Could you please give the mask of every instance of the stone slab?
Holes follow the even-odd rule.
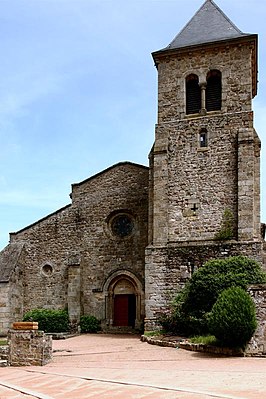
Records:
[[[30,322],[26,321],[28,322],[14,322],[12,326],[14,330],[38,330],[38,322]]]

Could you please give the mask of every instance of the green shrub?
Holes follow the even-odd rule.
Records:
[[[235,256],[224,259],[214,259],[207,262],[193,274],[192,278],[187,282],[183,290],[178,293],[172,306],[171,312],[166,315],[162,315],[159,321],[164,329],[180,335],[186,335],[186,336],[207,334],[209,331],[207,317],[219,295],[225,289],[238,286],[245,290],[249,284],[266,283],[266,275],[256,261],[243,256]]]
[[[80,317],[80,328],[82,333],[94,333],[100,330],[101,329],[100,325],[100,321],[95,317],[91,315],[85,315]]]
[[[188,284],[186,296],[183,307],[183,311],[197,317],[201,317],[203,313],[209,312],[216,301],[219,295],[223,290],[233,286],[239,286],[246,290],[246,289],[249,284],[266,283],[266,275],[262,270],[259,264],[253,260],[243,256],[235,256],[224,259],[216,259],[206,262],[192,277]]]
[[[256,317],[255,306],[249,294],[239,287],[231,287],[220,294],[217,301],[214,305],[208,319],[208,324],[210,332],[224,345],[236,347],[241,347],[245,346],[252,336],[257,326]]]
[[[66,310],[62,310],[40,309],[33,309],[25,314],[22,321],[33,321],[38,322],[38,326],[39,330],[42,330],[47,333],[54,333],[65,332],[69,331],[69,321],[68,314]]]

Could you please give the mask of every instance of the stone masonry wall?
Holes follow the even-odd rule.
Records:
[[[1,282],[0,285],[0,337],[1,335],[5,336],[10,327],[13,322],[22,318],[23,314],[23,282],[21,278],[22,273],[21,268],[23,256],[21,256],[19,262],[16,266],[11,275],[9,282]]]
[[[229,209],[233,214],[233,223],[234,237],[244,241],[259,238],[259,221],[258,217],[260,197],[259,188],[259,140],[253,127],[252,98],[252,55],[254,51],[254,43],[243,39],[243,43],[218,44],[189,49],[181,49],[155,55],[156,64],[158,69],[158,123],[156,127],[152,166],[154,179],[153,196],[153,236],[153,245],[164,245],[172,241],[201,240],[210,240],[219,232],[224,212]],[[190,115],[186,115],[186,77],[192,73],[198,75],[200,84],[206,84],[206,76],[211,69],[220,70],[222,78],[222,105],[221,110]],[[201,128],[207,132],[207,147],[201,148],[199,140]]]
[[[253,112],[240,112],[235,114],[209,115],[162,124],[156,127],[158,137],[167,137],[167,144],[163,144],[160,138],[153,151],[154,160],[152,164],[154,179],[153,196],[150,200],[153,204],[153,232],[152,236],[154,245],[162,245],[172,241],[201,240],[212,240],[220,230],[225,212],[229,210],[232,214],[232,229],[234,237],[244,241],[258,239],[260,235],[260,227],[258,215],[260,198],[259,181],[259,140],[253,128]],[[199,147],[199,135],[201,127],[207,130],[208,138],[208,146],[203,148]]]
[[[163,248],[149,246],[146,251],[146,271],[145,282],[146,308],[145,331],[153,330],[161,328],[158,319],[161,313],[168,311],[172,301],[178,292],[183,288],[185,284],[191,277],[192,273],[204,264],[208,260],[216,258],[225,258],[229,256],[242,255],[250,257],[261,263],[261,242],[246,243],[230,242],[221,242],[189,243],[181,245],[174,245]]]
[[[70,207],[66,207],[58,212],[11,236],[12,241],[18,240],[24,242],[24,263],[20,266],[21,280],[23,283],[23,289],[21,297],[21,308],[24,313],[30,309],[37,308],[63,309],[67,307],[67,283],[68,259],[73,249],[78,250],[80,245],[75,230],[75,211]]]
[[[9,284],[9,290],[8,301],[10,309],[10,313],[9,324],[7,327],[8,330],[10,328],[12,323],[18,320],[22,320],[24,310],[23,305],[24,286],[23,281],[23,266],[25,263],[25,252],[22,248],[19,258],[15,267],[10,277]]]
[[[254,44],[244,42],[240,45],[238,44],[223,45],[217,43],[217,45],[196,49],[184,49],[170,55],[158,57],[157,61],[159,78],[158,97],[158,123],[171,122],[175,120],[186,118],[185,105],[185,77],[192,73],[198,75],[200,83],[206,82],[207,73],[212,69],[218,69],[222,74],[222,112],[229,113],[247,111],[251,111],[252,89],[252,53],[254,50]]]
[[[240,126],[250,127],[251,123],[249,113],[209,116],[179,121],[173,126],[167,126],[168,132],[168,241],[210,240],[219,232],[225,210],[230,209],[233,215],[232,228],[236,238],[238,214],[238,198],[237,165],[238,154],[237,149],[237,134]],[[208,146],[202,150],[199,146],[199,131],[202,127],[206,128],[208,135]],[[193,212],[194,203],[197,209]]]
[[[148,168],[127,166],[119,169],[119,173],[115,170],[111,170],[107,176],[102,175],[87,184],[73,186],[73,205],[79,209],[79,222],[83,245],[82,256],[83,260],[81,272],[82,278],[81,294],[84,314],[92,312],[103,320],[106,316],[105,298],[103,288],[106,280],[119,272],[123,275],[123,270],[133,273],[144,286],[145,248],[147,244],[148,214]],[[114,235],[111,229],[112,217],[121,212],[129,213],[134,221],[134,230],[132,235],[122,238]]]
[[[27,330],[23,331],[13,330],[8,331],[9,357],[8,365],[17,367],[20,366],[42,366],[48,363],[52,360],[52,337],[43,333],[43,331],[35,330]]]
[[[67,296],[68,300],[68,304],[67,308],[68,308],[69,319],[72,325],[72,329],[76,330],[80,320],[81,310],[81,272],[79,264],[75,265],[69,264],[68,271],[68,292]]]
[[[130,271],[143,285],[144,275],[145,249],[147,244],[148,204],[148,168],[138,165],[127,163],[123,163],[114,166],[99,174],[83,182],[73,185],[72,204],[21,231],[11,235],[11,241],[24,241],[25,259],[22,270],[24,311],[38,307],[63,309],[69,306],[74,320],[79,318],[78,313],[91,314],[101,319],[105,319],[105,299],[103,291],[103,287],[107,279],[114,273],[125,270]],[[110,223],[112,215],[120,212],[129,213],[134,221],[134,229],[130,236],[123,238],[116,237],[111,230]]]
[[[238,165],[237,169],[238,173],[238,240],[251,240],[255,238],[258,239],[260,236],[260,173],[259,169],[260,165],[260,141],[255,131],[250,123],[250,127],[243,125],[239,125],[238,136]],[[250,122],[253,121],[250,116]]]
[[[0,335],[6,335],[7,332],[12,322],[22,317],[23,301],[23,289],[22,270],[21,265],[24,264],[24,260],[23,243],[15,243],[13,244],[9,244],[0,254],[1,277],[0,280]]]
[[[255,304],[256,308],[256,315],[258,326],[256,331],[248,345],[246,349],[246,356],[266,356],[266,284],[263,285],[253,285],[249,287],[249,292]]]
[[[10,288],[8,283],[4,283],[0,283],[0,335],[5,335],[7,331],[10,327],[10,319],[11,315],[9,299],[9,290]]]

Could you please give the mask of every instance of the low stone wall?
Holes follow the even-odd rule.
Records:
[[[224,356],[235,356],[239,357],[239,356],[243,357],[245,354],[241,349],[222,347],[217,347],[209,345],[203,344],[195,344],[183,339],[178,339],[175,341],[167,338],[150,337],[143,335],[141,337],[141,341],[149,343],[149,344],[167,347],[179,348],[187,350],[199,352],[208,353]]]
[[[188,350],[193,351],[207,353],[219,355],[224,356],[230,356],[241,357],[245,356],[244,350],[236,348],[221,347],[203,344],[197,344],[186,341],[183,341],[178,344],[179,348]]]
[[[245,351],[229,348],[216,347],[203,344],[193,344],[188,341],[183,341],[169,342],[164,339],[152,337],[148,337],[144,335],[140,338],[143,342],[147,342],[151,344],[163,346],[178,347],[188,350],[230,356],[247,356],[266,357],[266,284],[251,285],[248,290],[256,306],[256,315],[258,326],[252,338],[248,344]]]
[[[165,347],[170,347],[177,348],[179,344],[179,341],[171,341],[166,339],[162,339],[157,337],[150,337],[143,335],[142,334],[140,339],[142,342],[146,342],[152,345],[155,345]]]
[[[52,337],[47,335],[43,331],[35,330],[9,330],[8,334],[9,354],[9,360],[8,362],[10,366],[27,366],[31,365],[38,366],[42,366],[48,363],[52,360]]]

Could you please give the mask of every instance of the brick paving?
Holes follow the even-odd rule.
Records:
[[[85,399],[89,398],[98,399],[206,399],[214,398],[241,399],[261,399],[266,398],[266,358],[230,358],[213,356],[172,348],[165,348],[141,342],[137,336],[94,334],[96,335],[83,335],[59,341],[53,341],[54,357],[52,362],[45,366],[41,367],[0,368],[0,399]]]

